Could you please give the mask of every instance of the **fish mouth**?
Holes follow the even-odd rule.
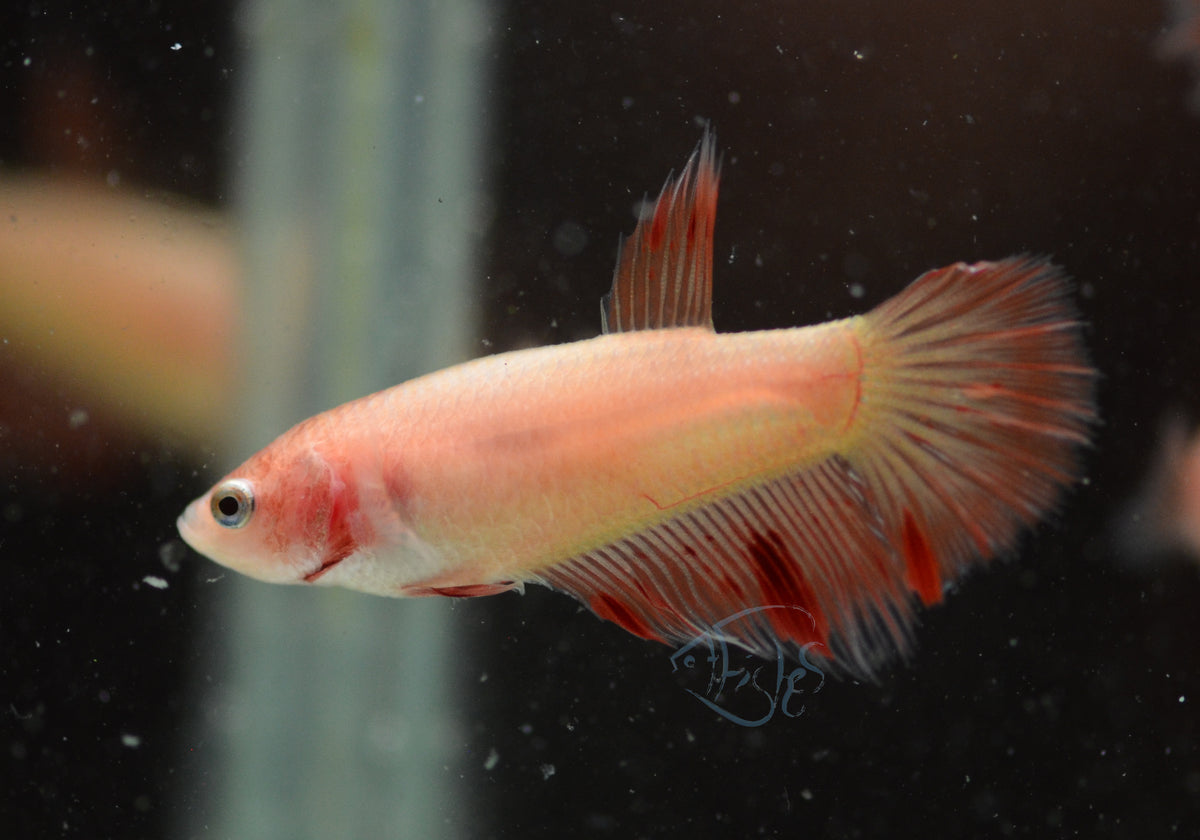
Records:
[[[181,515],[177,517],[176,524],[177,531],[184,542],[193,550],[203,554],[197,544],[197,530],[195,526],[197,515],[196,510],[199,499],[189,504]]]

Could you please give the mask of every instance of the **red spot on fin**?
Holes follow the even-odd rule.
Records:
[[[921,529],[916,525],[910,512],[906,510],[904,514],[902,543],[909,584],[918,594],[926,606],[936,603],[942,599],[941,581],[937,562]]]
[[[644,621],[633,611],[616,598],[602,593],[593,596],[589,604],[591,608],[599,617],[612,621],[638,637],[656,641],[662,641],[661,637]]]
[[[719,174],[714,135],[707,130],[678,179],[667,179],[650,215],[639,222],[632,236],[622,244],[611,290],[601,302],[604,333],[686,326],[711,328],[712,254]]]
[[[802,644],[810,641],[825,642],[828,636],[828,625],[808,581],[795,572],[795,564],[778,533],[754,534],[746,547],[755,562],[752,568],[760,586],[763,600],[770,606],[796,606],[804,610],[774,610],[766,613],[778,637]]]

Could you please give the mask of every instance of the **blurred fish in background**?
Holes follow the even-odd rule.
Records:
[[[128,123],[138,112],[113,108],[121,94],[115,72],[94,45],[60,33],[59,40],[43,37],[52,58],[45,72],[29,72],[21,78],[25,117],[16,126],[26,165],[0,164],[0,441],[0,462],[59,492],[79,492],[81,475],[100,483],[116,480],[129,453],[144,444],[167,447],[198,459],[229,438],[228,415],[235,393],[241,271],[232,227],[226,213],[191,196],[145,185],[156,165],[139,142],[141,133]],[[192,161],[174,169],[175,180],[199,181],[212,174]],[[201,119],[212,119],[214,105],[197,96]],[[179,90],[187,95],[194,79]]]
[[[1118,544],[1120,556],[1131,567],[1147,566],[1173,553],[1183,553],[1200,563],[1200,429],[1190,426],[1182,416],[1176,414],[1168,417],[1161,425],[1158,448],[1150,468],[1137,494],[1118,518]]]
[[[79,179],[28,174],[0,177],[0,333],[4,338],[0,368],[0,421],[29,458],[45,459],[47,446],[68,464],[84,456],[74,431],[92,420],[137,437],[170,439],[197,455],[222,440],[234,392],[238,305],[241,277],[231,227],[224,215],[179,199],[155,199]]]
[[[1171,25],[1159,38],[1156,45],[1156,51],[1160,59],[1167,61],[1177,61],[1187,63],[1198,82],[1190,95],[1189,103],[1193,113],[1200,113],[1200,0],[1169,0]]]

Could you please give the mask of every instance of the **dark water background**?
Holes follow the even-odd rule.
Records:
[[[1109,540],[1114,518],[1148,465],[1166,412],[1198,416],[1195,282],[1200,274],[1200,113],[1188,111],[1189,70],[1153,58],[1168,9],[1155,3],[987,1],[969,5],[926,2],[663,2],[642,13],[604,3],[508,3],[498,19],[488,158],[495,204],[479,308],[490,349],[585,338],[598,330],[598,299],[608,286],[618,235],[631,230],[633,203],[680,166],[710,119],[725,155],[716,240],[715,322],[721,331],[787,326],[863,312],[930,267],[1026,252],[1050,254],[1076,278],[1100,385],[1101,423],[1083,482],[1010,559],[968,578],[946,604],[923,615],[917,656],[888,670],[877,685],[828,682],[800,717],[749,730],[730,725],[699,704],[670,673],[669,649],[636,640],[545,590],[457,604],[474,649],[463,680],[469,717],[462,772],[481,807],[478,837],[931,836],[1191,837],[1199,830],[1200,575],[1182,556],[1141,571],[1122,566]],[[82,463],[55,464],[52,443],[35,459],[0,437],[0,792],[9,837],[165,837],[170,811],[196,801],[177,781],[195,778],[207,744],[185,741],[186,673],[199,656],[205,571],[193,557],[162,592],[135,583],[163,570],[158,553],[180,508],[211,479],[163,448],[97,430]],[[237,173],[230,109],[237,60],[228,5],[122,3],[52,19],[33,6],[5,13],[0,28],[0,163],[105,169],[115,159],[130,178],[224,206]],[[54,94],[69,73],[84,74],[107,98],[100,149],[72,157],[36,128],[72,106]],[[10,409],[38,384],[28,371],[0,396]],[[203,48],[163,53],[174,39]]]

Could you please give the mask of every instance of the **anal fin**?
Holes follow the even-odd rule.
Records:
[[[913,606],[900,561],[883,536],[876,508],[867,488],[843,459],[834,457],[798,474],[761,484],[540,572],[539,581],[575,596],[598,615],[643,638],[680,643],[708,634],[772,659],[780,643],[790,656],[810,641],[819,644],[806,655],[831,659],[835,669],[867,677],[895,650],[906,650]]]

